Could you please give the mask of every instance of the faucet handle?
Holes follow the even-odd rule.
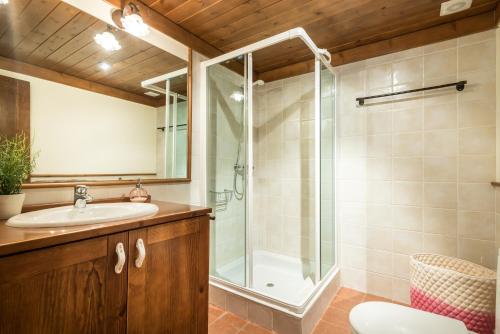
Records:
[[[76,185],[74,188],[74,192],[77,194],[82,195],[86,195],[88,191],[88,187],[85,185]]]

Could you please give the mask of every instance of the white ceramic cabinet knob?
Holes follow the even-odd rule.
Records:
[[[145,258],[146,254],[144,243],[142,239],[140,237],[136,242],[136,247],[138,252],[138,256],[135,261],[135,266],[139,269],[142,265]]]
[[[126,260],[126,256],[125,254],[124,247],[123,243],[119,242],[116,246],[115,250],[118,258],[118,260],[115,266],[115,273],[119,274],[121,273]]]

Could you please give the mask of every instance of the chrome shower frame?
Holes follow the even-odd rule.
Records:
[[[207,84],[207,71],[209,67],[241,56],[247,56],[245,70],[245,91],[247,95],[244,111],[244,116],[247,121],[247,126],[245,127],[246,149],[246,219],[246,283],[244,287],[210,276],[210,283],[216,286],[238,294],[247,296],[249,299],[258,300],[274,308],[296,315],[302,314],[308,309],[334,277],[339,273],[338,234],[337,224],[334,222],[335,244],[335,264],[321,280],[320,255],[321,238],[320,231],[320,219],[321,213],[320,200],[315,201],[314,215],[315,225],[315,263],[314,274],[315,287],[309,298],[304,305],[298,306],[289,304],[262,294],[252,289],[253,285],[252,270],[248,270],[253,267],[252,250],[252,236],[250,227],[253,221],[253,168],[249,167],[254,165],[253,156],[253,82],[252,53],[261,49],[290,40],[300,38],[315,56],[315,75],[314,79],[315,89],[314,155],[315,161],[315,196],[319,199],[321,182],[320,177],[321,168],[320,151],[321,130],[320,103],[321,68],[322,64],[336,77],[336,72],[330,64],[331,56],[327,50],[318,48],[303,28],[295,28],[214,58],[201,62],[201,94],[200,98],[201,118],[201,129],[200,134],[202,138],[207,138]],[[209,205],[207,183],[208,178],[207,168],[203,168],[201,178],[206,181],[202,183],[202,205]],[[207,145],[201,149],[200,156],[201,161],[207,161]]]

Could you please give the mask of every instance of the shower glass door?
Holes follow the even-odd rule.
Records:
[[[246,55],[220,63],[212,65],[207,68],[207,104],[208,108],[207,129],[207,195],[208,203],[212,207],[215,217],[211,224],[210,230],[211,236],[210,275],[241,286],[246,286],[246,215],[247,211],[246,198],[246,151],[245,138],[247,94],[245,80]]]

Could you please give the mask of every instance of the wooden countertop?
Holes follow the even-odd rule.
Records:
[[[211,209],[184,204],[155,201],[151,201],[159,207],[159,211],[155,215],[100,224],[53,228],[20,228],[10,227],[5,225],[6,220],[0,220],[0,256],[12,254],[65,243],[90,238],[111,234],[158,224],[205,215],[211,212]]]

